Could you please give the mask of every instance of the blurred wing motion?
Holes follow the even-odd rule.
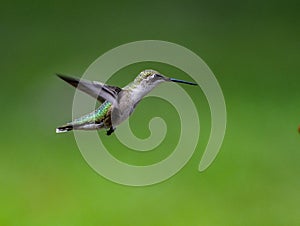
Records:
[[[118,93],[122,91],[122,89],[118,87],[109,85],[95,81],[90,81],[82,79],[75,78],[59,74],[57,74],[57,76],[71,85],[76,88],[77,88],[82,91],[95,98],[102,103],[106,100],[113,104],[114,104],[117,97]]]

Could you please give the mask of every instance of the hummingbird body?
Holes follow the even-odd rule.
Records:
[[[133,82],[122,88],[116,87],[93,81],[81,80],[61,75],[58,76],[73,86],[88,94],[102,102],[101,106],[92,112],[80,117],[69,123],[56,129],[57,134],[73,130],[92,130],[107,129],[107,136],[114,132],[115,128],[130,116],[141,99],[160,83],[166,81],[170,81],[194,85],[198,84],[193,83],[166,77],[153,70],[145,70],[138,75]]]

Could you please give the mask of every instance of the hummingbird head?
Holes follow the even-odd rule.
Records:
[[[196,85],[198,84],[186,81],[173,78],[170,78],[163,75],[156,71],[151,69],[148,69],[141,72],[140,73],[136,78],[134,81],[134,83],[139,84],[145,86],[150,86],[154,87],[160,83],[165,82],[174,82],[187,84],[192,85]]]

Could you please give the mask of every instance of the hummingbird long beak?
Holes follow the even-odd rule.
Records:
[[[186,81],[173,78],[169,78],[169,81],[180,83],[192,85],[198,85],[198,84],[191,82]]]

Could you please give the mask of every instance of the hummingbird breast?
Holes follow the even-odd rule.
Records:
[[[112,126],[115,127],[120,124],[130,116],[133,112],[135,108],[140,101],[146,94],[150,92],[153,87],[151,86],[145,87],[141,85],[136,85],[132,84],[128,86],[123,88],[123,90],[119,93],[117,103],[118,101],[118,106],[112,106],[111,114],[111,118]]]
[[[130,90],[124,90],[119,94],[117,103],[118,102],[117,106],[112,106],[112,110],[111,119],[113,127],[115,127],[120,124],[124,121],[133,113],[136,103],[135,99],[133,94],[135,94]]]

